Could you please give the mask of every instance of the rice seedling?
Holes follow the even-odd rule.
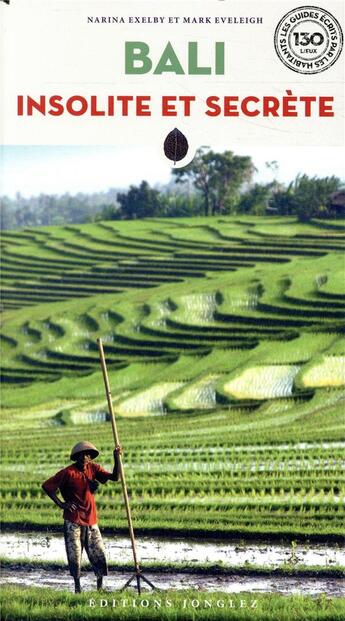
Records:
[[[321,360],[313,362],[301,373],[301,384],[306,387],[316,388],[325,387],[337,387],[345,385],[345,356],[329,355],[325,355]]]
[[[211,293],[212,294],[193,294],[180,297],[178,301],[179,306],[178,310],[175,314],[175,317],[187,324],[190,323],[198,325],[205,325],[213,322],[213,317],[216,306],[216,295]]]
[[[2,430],[3,436],[1,497],[5,528],[59,528],[61,518],[40,490],[41,481],[68,462],[69,448],[78,438],[90,436],[100,449],[103,464],[111,469],[112,448],[95,338],[101,336],[104,341],[114,402],[117,412],[135,524],[142,532],[270,538],[341,540],[344,520],[343,435],[343,313],[341,231],[321,228],[317,221],[303,226],[292,218],[221,218],[94,223],[80,226],[43,228],[3,234],[4,276]],[[98,491],[102,526],[107,530],[127,531],[118,489],[107,484]]]
[[[175,397],[173,394],[169,400],[170,407],[180,410],[207,409],[216,407],[216,393],[215,388],[220,375],[208,375],[195,382],[190,382],[186,388],[179,390]]]
[[[180,382],[167,382],[161,384],[153,385],[148,389],[138,393],[138,394],[123,401],[117,404],[117,409],[120,414],[136,416],[141,415],[154,414],[154,415],[167,413],[164,404],[164,399],[172,392],[179,388],[183,384]]]
[[[291,396],[293,388],[293,381],[299,370],[299,367],[295,365],[268,365],[266,366],[249,368],[243,371],[240,376],[224,383],[224,391],[236,399],[270,399]]]

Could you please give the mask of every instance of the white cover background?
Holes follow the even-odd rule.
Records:
[[[132,2],[65,0],[11,0],[10,6],[0,3],[2,54],[1,89],[2,93],[1,128],[1,143],[6,144],[135,145],[156,144],[159,150],[167,133],[176,126],[187,135],[192,148],[212,142],[214,148],[228,139],[232,149],[240,145],[330,146],[343,144],[343,70],[344,52],[335,65],[320,74],[304,75],[291,71],[278,59],[274,47],[274,31],[281,17],[290,10],[300,6],[299,0],[291,1],[186,1]],[[210,95],[255,95],[259,97],[266,95],[283,96],[288,88],[294,95],[335,96],[335,118],[206,117],[205,99]],[[98,95],[100,102],[108,95],[151,95],[152,117],[135,117],[134,108],[128,117],[71,117],[67,113],[60,117],[42,116],[38,113],[31,117],[17,117],[17,98],[19,94],[33,96],[57,94],[67,98],[73,95]],[[126,40],[142,40],[150,45],[152,61],[156,64],[167,42],[171,42],[183,66],[187,68],[187,41],[199,41],[200,63],[209,65],[214,56],[214,41],[225,41],[226,57],[225,76],[196,76],[168,74],[124,75],[124,44]],[[121,24],[88,24],[87,17],[118,16],[177,16],[246,16],[263,17],[263,24],[196,25],[180,24],[151,25]],[[196,95],[191,117],[162,117],[160,107],[161,95]],[[342,23],[342,3],[322,0],[319,6],[329,11]]]

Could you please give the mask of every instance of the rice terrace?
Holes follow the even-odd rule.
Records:
[[[345,607],[341,592],[344,567],[344,398],[345,376],[344,319],[344,227],[341,221],[313,219],[304,225],[292,217],[216,217],[106,221],[89,224],[30,228],[2,233],[2,457],[3,619],[232,619],[342,619]],[[99,602],[100,596],[87,589],[79,598],[66,591],[67,566],[64,560],[61,513],[44,493],[40,484],[67,463],[70,447],[81,439],[91,439],[101,451],[102,464],[110,469],[113,443],[97,348],[98,337],[103,340],[121,442],[134,526],[143,569],[162,590],[144,595],[148,604],[128,607],[88,606],[91,595]],[[131,560],[126,553],[128,530],[120,487],[108,483],[97,491],[97,504],[109,558],[108,602],[120,600],[118,588],[131,573]],[[164,607],[153,603],[168,596],[175,605]],[[257,610],[248,609],[255,597]]]

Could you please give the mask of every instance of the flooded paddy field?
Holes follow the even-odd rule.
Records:
[[[309,545],[300,543],[291,545],[285,544],[238,540],[226,541],[217,541],[204,539],[170,539],[146,537],[139,537],[137,541],[138,554],[142,564],[149,563],[191,563],[195,564],[218,563],[225,567],[234,567],[248,564],[276,568],[284,564],[311,566],[328,567],[345,566],[345,546],[310,543]],[[0,536],[0,544],[3,557],[9,561],[46,562],[65,562],[66,556],[63,536],[59,534],[48,534],[43,532],[13,533],[2,532]],[[103,535],[107,557],[109,563],[123,564],[132,563],[132,554],[130,541],[128,537]]]
[[[287,576],[259,576],[227,575],[199,574],[176,572],[155,572],[151,571],[144,571],[144,575],[161,591],[173,589],[179,590],[188,589],[211,592],[240,593],[244,592],[259,593],[274,593],[286,595],[318,595],[326,593],[328,597],[343,597],[345,584],[343,580],[338,578]],[[73,581],[67,570],[17,567],[11,568],[6,567],[2,572],[2,584],[14,584],[24,587],[47,587],[57,590],[74,590]],[[131,572],[110,571],[106,581],[106,590],[110,592],[120,590],[131,576]],[[81,580],[83,590],[95,590],[95,577],[91,571],[83,571]]]

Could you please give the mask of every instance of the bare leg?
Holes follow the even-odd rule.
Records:
[[[75,589],[75,593],[81,593],[82,591],[80,583],[80,578],[76,577],[74,577]]]

